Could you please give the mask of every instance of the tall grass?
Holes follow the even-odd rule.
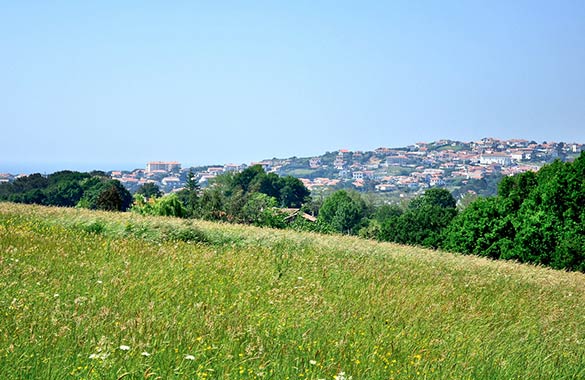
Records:
[[[18,205],[0,203],[0,379],[336,379],[585,379],[585,275],[505,262],[498,262],[340,236],[331,236],[164,218]]]

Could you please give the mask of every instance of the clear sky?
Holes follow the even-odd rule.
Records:
[[[132,169],[152,160],[177,160],[186,165],[235,162],[246,163],[264,158],[315,155],[338,149],[371,150],[381,146],[393,147],[445,138],[468,141],[484,137],[523,138],[545,141],[585,142],[585,0],[514,1],[230,1],[0,1],[0,171],[52,171],[60,169]]]

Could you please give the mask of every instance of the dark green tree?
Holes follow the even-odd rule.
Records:
[[[47,177],[49,186],[64,182],[74,182],[78,183],[83,180],[92,177],[87,173],[79,172],[75,171],[65,170],[64,171],[60,171],[52,173]]]
[[[132,195],[123,186],[118,180],[111,180],[101,177],[93,177],[82,181],[81,186],[85,189],[83,196],[80,200],[77,205],[84,208],[121,211],[125,211],[132,205]]]
[[[83,195],[83,190],[79,182],[80,181],[63,179],[50,185],[45,191],[47,205],[67,207],[75,207]]]
[[[23,193],[32,190],[44,190],[49,184],[49,180],[45,177],[38,173],[16,178],[12,185],[13,185],[13,193]]]
[[[422,195],[415,197],[409,204],[405,212],[399,215],[396,210],[389,218],[381,223],[379,235],[380,240],[391,241],[402,244],[419,245],[434,248],[438,248],[441,244],[443,237],[443,232],[451,222],[457,213],[456,206],[456,202],[452,195],[445,189],[434,188],[428,190]]]
[[[186,200],[186,204],[188,212],[190,216],[195,216],[196,210],[199,204],[199,199],[200,187],[193,172],[190,170],[187,176],[186,187],[187,195]]]
[[[445,189],[439,188],[432,188],[425,191],[423,195],[414,198],[409,204],[409,209],[414,209],[427,207],[452,208],[456,208],[456,201],[449,191]]]
[[[291,176],[287,176],[282,178],[281,182],[280,195],[279,199],[282,206],[285,207],[300,208],[303,204],[309,200],[310,195],[309,191],[300,180]]]
[[[252,184],[257,182],[263,177],[267,175],[261,165],[255,165],[247,168],[241,172],[236,174],[234,177],[233,185],[241,190],[245,193],[249,191]]]
[[[573,163],[557,161],[545,166],[537,173],[529,172],[503,179],[499,186],[498,197],[477,200],[469,205],[453,222],[444,235],[444,248],[449,250],[498,258],[515,260],[549,266],[560,269],[585,271],[585,222],[585,155],[581,154]]]
[[[365,215],[365,203],[362,201],[357,193],[352,197],[346,190],[340,190],[335,192],[324,201],[323,205],[319,211],[318,221],[328,224],[332,228],[336,231],[343,233],[351,234],[357,232],[357,228]]]
[[[443,248],[449,250],[464,253],[490,257],[496,259],[508,255],[515,235],[515,230],[510,217],[506,217],[505,210],[499,203],[497,198],[492,197],[490,198],[479,198],[468,206],[457,216],[443,233]]]
[[[136,192],[136,193],[141,195],[148,199],[149,198],[158,198],[162,196],[162,193],[160,189],[155,183],[147,182],[139,188]]]
[[[111,211],[121,211],[122,207],[123,200],[116,188],[117,187],[113,186],[109,186],[102,190],[98,196],[96,203],[96,208],[100,210]]]

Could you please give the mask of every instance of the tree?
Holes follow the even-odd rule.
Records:
[[[359,235],[366,238],[370,238],[385,241],[393,241],[393,233],[395,225],[399,217],[403,214],[403,210],[398,205],[389,205],[385,204],[376,208],[368,221],[366,226],[359,231]]]
[[[426,191],[425,191],[423,195],[416,197],[410,202],[409,207],[410,209],[414,209],[428,207],[452,208],[456,208],[456,201],[449,191],[445,189],[437,188],[432,188]]]
[[[133,197],[134,199],[133,204],[130,210],[132,212],[137,213],[141,215],[155,215],[154,209],[154,205],[157,199],[155,198],[146,199],[143,195],[136,193]]]
[[[118,180],[111,180],[101,177],[93,177],[82,181],[81,186],[84,190],[83,196],[76,206],[85,208],[106,210],[125,211],[132,205],[132,195],[123,186]]]
[[[197,207],[199,203],[199,197],[200,187],[195,177],[194,173],[190,170],[187,176],[186,187],[187,195],[186,199],[186,203],[190,216],[194,216]]]
[[[45,190],[46,200],[46,204],[55,206],[70,207],[74,207],[80,200],[83,194],[83,190],[78,181],[72,180],[62,180],[58,182],[55,182]]]
[[[156,202],[153,207],[154,213],[156,215],[163,216],[182,217],[186,217],[187,211],[181,202],[178,198],[176,194],[172,194],[163,197],[156,200]]]
[[[261,194],[276,199],[277,205],[284,207],[301,208],[305,202],[310,200],[309,191],[299,179],[290,176],[280,177],[273,173],[266,173],[261,165],[254,165],[238,173],[227,173],[216,177],[209,188],[207,188],[197,200],[199,214],[204,218],[208,219],[250,223],[249,213],[251,205],[266,197],[257,197],[256,194]],[[183,201],[188,204],[188,189],[179,195]],[[258,223],[256,218],[254,223]]]
[[[342,233],[355,233],[356,228],[364,217],[365,205],[357,193],[352,197],[349,193],[344,190],[339,190],[334,193],[325,200],[319,212],[318,220],[328,224],[335,230]]]
[[[41,205],[46,204],[46,196],[43,190],[39,189],[32,189],[27,191],[19,193],[11,194],[8,198],[9,201],[17,203],[33,204],[37,204]]]
[[[541,168],[537,173],[529,172],[503,179],[499,186],[497,197],[477,200],[469,205],[452,223],[444,235],[443,248],[455,251],[505,259],[510,259],[550,266],[554,268],[585,271],[585,206],[585,153],[571,163],[564,163],[558,160]]]
[[[257,226],[263,226],[277,228],[283,228],[286,226],[285,221],[285,216],[277,210],[277,201],[275,198],[262,193],[254,193],[247,201],[242,210],[242,216],[245,223],[253,224]]]
[[[15,193],[23,193],[32,190],[42,190],[46,188],[49,184],[48,179],[38,173],[27,176],[19,177],[15,180],[12,185]]]
[[[282,178],[282,185],[280,189],[280,202],[283,207],[288,207],[299,208],[309,199],[310,193],[309,191],[299,179],[291,176],[287,176]]]
[[[64,182],[74,182],[78,183],[83,180],[92,177],[88,173],[66,170],[55,172],[47,177],[49,186]]]
[[[506,217],[503,209],[499,204],[498,199],[494,197],[488,198],[479,198],[462,211],[452,222],[443,234],[443,241],[442,248],[463,253],[490,257],[496,259],[506,255],[511,245],[515,235],[515,230],[510,217]]]
[[[117,190],[115,186],[112,185],[105,188],[98,196],[96,204],[96,208],[101,210],[110,211],[119,211],[122,209],[122,205],[123,201],[121,196]]]
[[[281,195],[280,191],[283,186],[283,181],[281,177],[274,173],[267,173],[269,174],[257,176],[254,181],[253,185],[252,190],[265,194],[274,198],[280,201]]]
[[[400,214],[396,209],[389,216],[389,218],[380,222],[379,237],[382,240],[397,242],[395,243],[418,245],[435,248],[438,248],[441,244],[443,230],[449,225],[457,213],[456,206],[456,201],[448,191],[444,189],[433,188],[427,191],[423,194],[414,198],[409,204],[405,212]]]
[[[202,195],[200,199],[200,215],[203,219],[212,220],[225,220],[226,213],[224,210],[226,201],[226,197],[220,187],[213,187],[205,190]]]
[[[264,170],[261,165],[254,165],[247,168],[241,172],[236,174],[234,177],[234,187],[238,187],[245,193],[249,191],[251,184],[266,175]]]
[[[156,184],[149,182],[144,184],[136,191],[136,193],[141,195],[148,199],[149,198],[158,198],[162,196],[162,193],[160,189]]]

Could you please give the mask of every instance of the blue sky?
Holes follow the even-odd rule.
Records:
[[[585,1],[296,1],[292,2],[96,1],[0,1],[0,171],[51,171],[61,169],[132,169],[152,160],[179,160],[185,165],[234,162],[243,163],[270,157],[309,156],[338,149],[369,150],[382,146],[392,147],[445,138],[469,141],[485,137],[585,142]]]

